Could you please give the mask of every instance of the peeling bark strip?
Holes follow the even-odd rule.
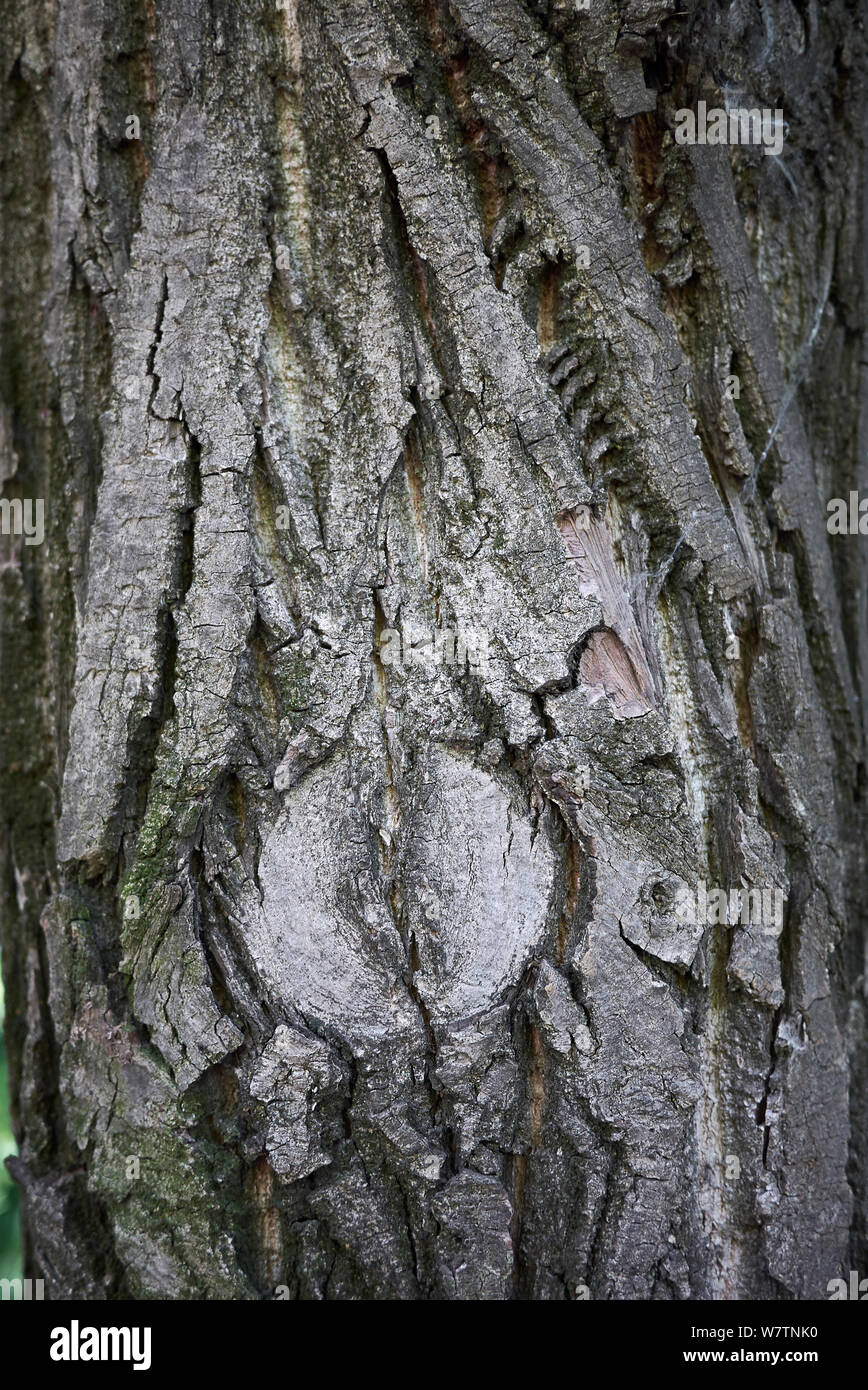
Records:
[[[0,578],[3,892],[0,925],[28,1277],[44,1279],[51,1298],[584,1299],[826,1298],[832,1281],[867,1268],[865,829],[866,549],[826,530],[825,499],[866,490],[864,40],[853,5],[772,0],[591,0],[586,6],[533,0],[26,1],[3,11],[0,470],[5,514],[43,500],[42,544],[10,535]],[[784,111],[783,146],[678,144],[677,117],[701,109]],[[383,660],[389,633],[486,633],[485,662]],[[773,925],[682,911],[708,883],[787,904]]]

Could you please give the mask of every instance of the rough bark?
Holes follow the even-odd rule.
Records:
[[[3,496],[46,499],[46,543],[2,537],[2,948],[28,1267],[55,1297],[339,1299],[813,1298],[850,1267],[866,1271],[865,539],[827,534],[825,501],[866,484],[864,50],[858,0],[590,0],[284,0],[3,0],[3,352],[0,373]],[[675,112],[699,102],[784,109],[789,128],[784,151],[675,144]],[[787,910],[777,931],[680,921],[674,903],[701,883],[782,890]],[[384,660],[395,633],[482,631],[489,661]]]

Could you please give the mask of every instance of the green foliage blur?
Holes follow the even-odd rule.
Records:
[[[2,1025],[4,1013],[4,997],[2,981],[0,976],[0,1278],[15,1278],[21,1276],[17,1189],[5,1167],[4,1161],[7,1156],[17,1152],[10,1125],[7,1068],[7,1063],[2,1034]]]

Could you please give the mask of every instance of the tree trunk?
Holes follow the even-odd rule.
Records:
[[[865,930],[866,540],[827,530],[827,502],[866,485],[864,62],[858,0],[280,0],[9,0],[3,7],[3,143],[2,536],[3,962],[27,1270],[56,1298],[571,1299],[825,1298],[830,1280],[868,1267]],[[747,139],[699,143],[703,112],[783,111]]]

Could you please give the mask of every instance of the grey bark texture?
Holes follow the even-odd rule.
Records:
[[[810,1299],[852,1267],[866,1273],[866,539],[827,534],[826,501],[867,485],[865,49],[859,0],[306,0],[2,0],[2,497],[45,499],[45,543],[2,536],[2,950],[28,1269],[55,1299]],[[789,126],[783,150],[676,143],[676,111],[780,107]],[[701,884],[780,892],[783,921],[713,924],[675,910]],[[483,632],[488,660],[461,648]]]

